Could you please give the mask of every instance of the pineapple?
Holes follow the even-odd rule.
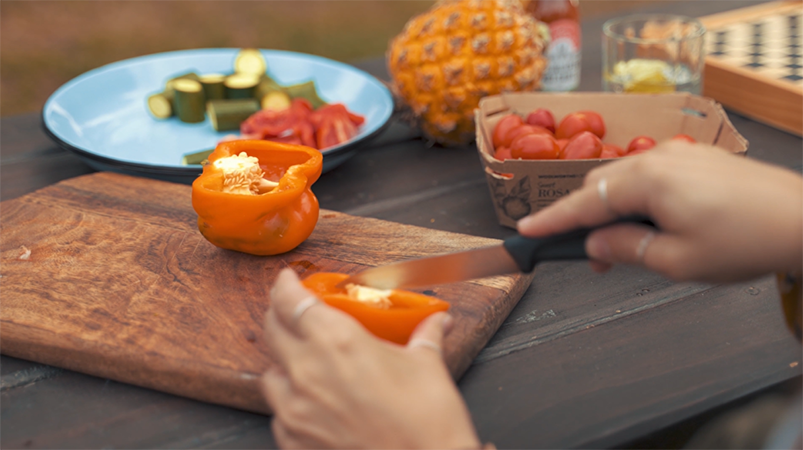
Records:
[[[536,90],[548,62],[543,55],[545,43],[538,21],[524,11],[519,0],[446,0],[438,3],[430,10],[410,20],[401,34],[391,41],[387,56],[394,94],[408,106],[424,134],[432,140],[445,145],[466,144],[474,138],[473,112],[482,97],[503,92]]]

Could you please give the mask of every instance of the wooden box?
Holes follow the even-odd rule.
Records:
[[[756,120],[797,135],[803,134],[803,38],[801,30],[803,11],[803,1],[779,1],[748,7],[700,18],[707,30],[706,39],[707,52],[702,95],[715,99],[730,109]]]

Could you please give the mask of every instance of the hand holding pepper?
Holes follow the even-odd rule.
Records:
[[[287,448],[479,448],[479,443],[467,409],[438,351],[428,345],[416,345],[417,341],[441,345],[444,333],[449,329],[450,317],[445,313],[436,313],[423,320],[406,347],[375,338],[349,315],[320,302],[304,310],[296,307],[313,295],[301,285],[293,270],[286,269],[281,272],[273,289],[265,326],[266,339],[276,364],[263,377],[263,393],[274,412],[273,431],[279,447]]]

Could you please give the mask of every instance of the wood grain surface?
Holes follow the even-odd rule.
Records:
[[[457,384],[483,441],[507,448],[681,448],[690,434],[716,415],[727,413],[787,381],[794,390],[801,388],[801,346],[784,327],[773,278],[767,277],[745,284],[714,286],[674,282],[633,267],[618,267],[604,275],[594,274],[584,262],[559,262],[540,265],[529,288]],[[0,448],[275,448],[269,417],[11,357],[0,355]],[[438,230],[499,239],[514,232],[499,225],[475,147],[432,148],[415,133],[397,122],[348,161],[320,178],[313,188],[324,209]],[[57,147],[42,131],[39,113],[2,118],[0,122],[0,200],[10,200],[66,179],[94,171],[74,154]],[[801,139],[728,110],[733,125],[750,143],[749,158],[803,171]],[[583,18],[582,91],[599,91],[601,83],[600,29],[609,17]],[[641,12],[702,16],[759,3],[755,1],[727,0],[703,2],[650,2]],[[355,64],[381,79],[388,79],[383,57]],[[0,258],[0,272],[5,272],[5,260]]]
[[[188,186],[110,173],[97,173],[68,180],[3,204],[1,257],[3,262],[0,321],[4,354],[117,380],[201,400],[258,412],[268,412],[258,392],[257,378],[271,363],[266,345],[262,340],[262,320],[269,303],[269,289],[280,269],[290,266],[302,276],[321,271],[352,273],[364,268],[401,260],[493,244],[496,240],[422,228],[323,210],[313,235],[293,252],[271,257],[260,257],[219,249],[198,234]],[[444,344],[445,359],[454,377],[459,377],[501,324],[529,285],[532,275],[510,275],[430,288],[428,293],[451,302],[456,327]],[[19,257],[30,249],[29,258]]]

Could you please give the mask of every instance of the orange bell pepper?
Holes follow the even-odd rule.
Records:
[[[320,152],[309,147],[258,140],[238,140],[220,143],[209,157],[201,175],[192,184],[192,205],[198,216],[198,226],[202,235],[213,244],[219,247],[256,255],[273,255],[288,252],[296,247],[310,236],[318,220],[319,204],[310,187],[321,175],[323,158]]]
[[[346,274],[319,272],[311,275],[302,280],[303,285],[326,303],[347,313],[356,319],[367,329],[376,336],[403,345],[407,343],[412,333],[419,323],[428,316],[436,312],[448,310],[450,305],[445,301],[425,295],[403,290],[392,290],[388,298],[391,304],[383,306],[376,306],[372,304],[356,300],[349,295],[346,289],[335,286],[350,276]]]

